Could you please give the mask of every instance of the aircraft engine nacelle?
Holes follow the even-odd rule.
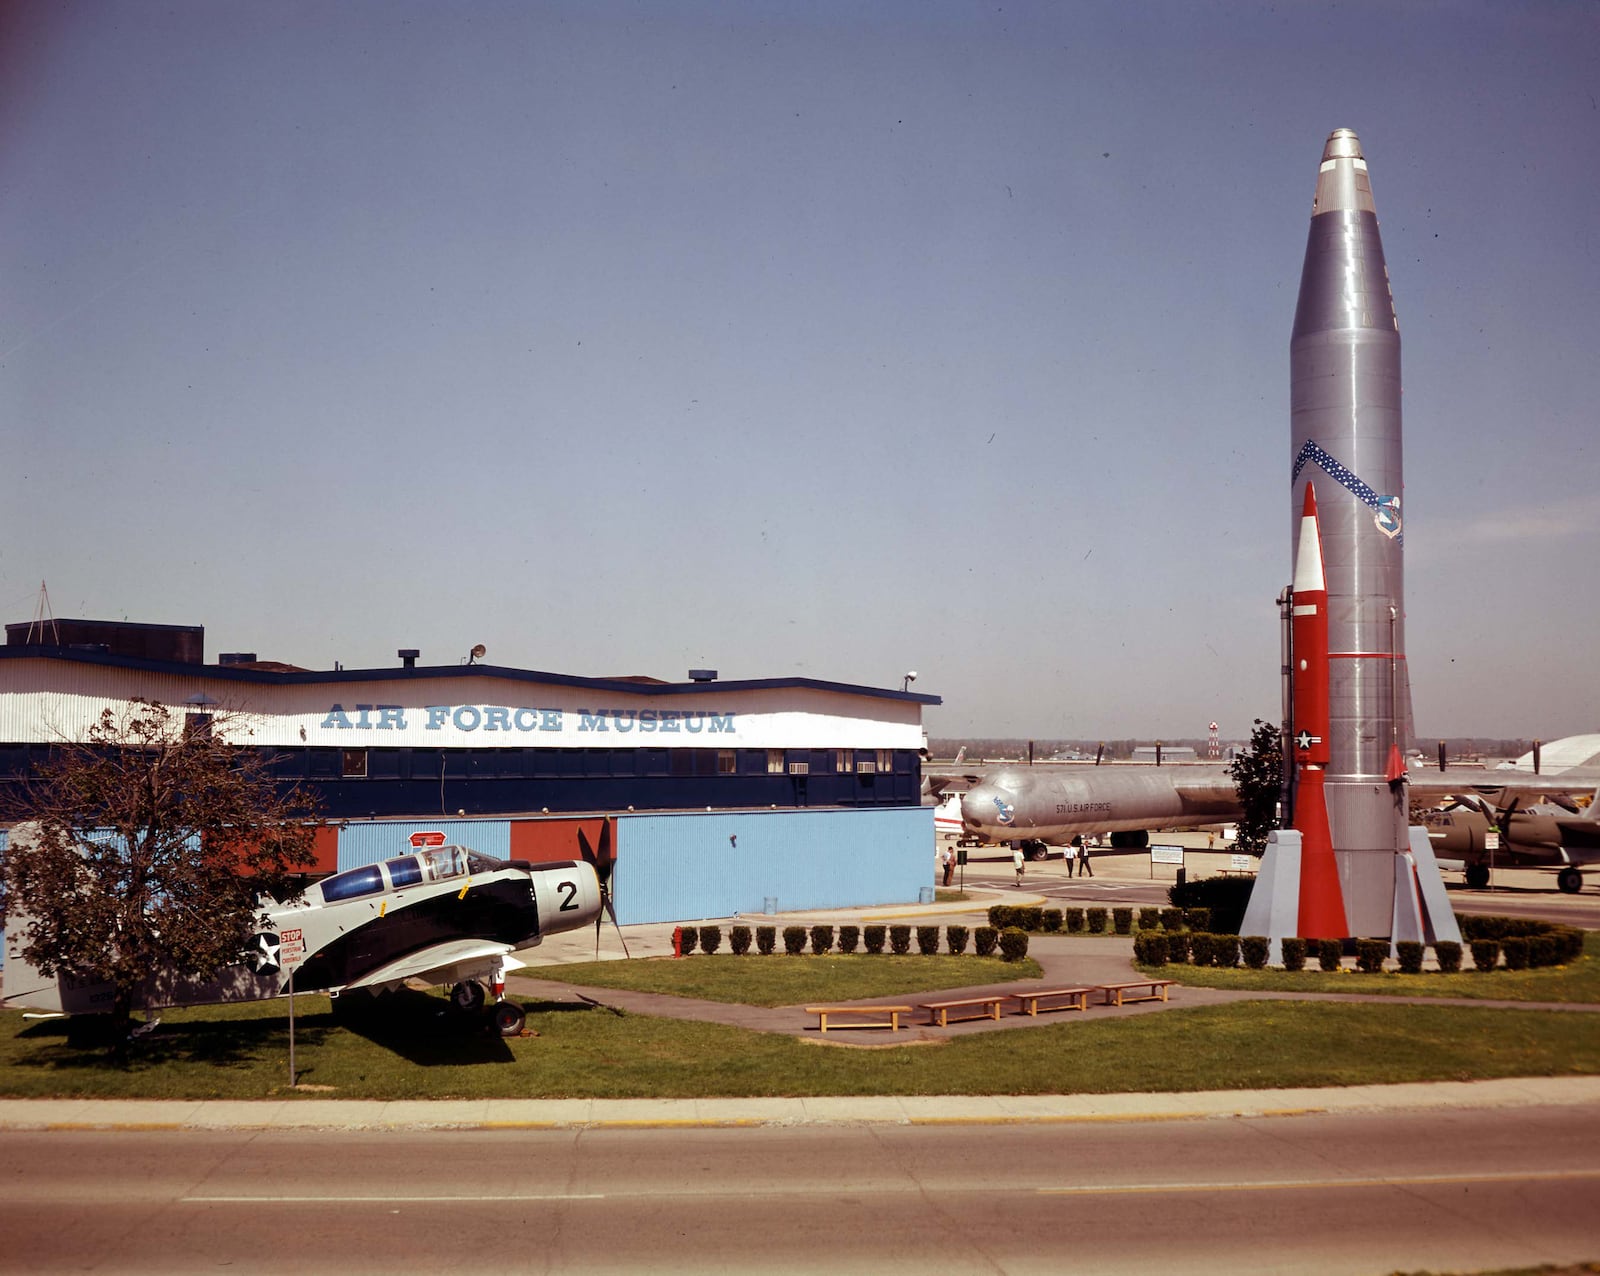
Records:
[[[600,888],[595,870],[590,864],[579,860],[530,866],[530,886],[537,908],[540,935],[577,929],[595,923],[601,912]]]

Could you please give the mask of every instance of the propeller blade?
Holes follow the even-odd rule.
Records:
[[[631,958],[628,948],[609,893],[602,896],[605,910],[609,915],[616,930],[626,958]]]

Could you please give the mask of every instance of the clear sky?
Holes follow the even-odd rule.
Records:
[[[208,655],[238,649],[312,668],[394,666],[397,647],[453,664],[481,641],[491,663],[577,674],[804,676],[937,693],[929,732],[1054,737],[1199,736],[1213,717],[1232,738],[1279,710],[1276,596],[1289,577],[1288,341],[1317,165],[1331,129],[1356,128],[1367,153],[1404,342],[1408,648],[1421,732],[1553,737],[1600,728],[1600,492],[1599,8],[1591,3],[750,3],[488,3],[13,0],[0,8],[0,500],[0,613],[27,621],[45,579],[56,616],[206,625]]]

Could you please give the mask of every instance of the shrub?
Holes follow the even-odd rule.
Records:
[[[1108,914],[1108,910],[1103,907],[1090,907],[1086,912],[1089,933],[1100,934],[1104,933]]]
[[[1320,939],[1318,943],[1318,959],[1321,970],[1326,971],[1335,971],[1341,968],[1343,949],[1342,942],[1336,939]]]
[[[825,924],[818,924],[811,927],[809,933],[810,944],[812,953],[818,955],[824,954],[831,950],[834,942],[834,926]]]
[[[1270,953],[1270,940],[1263,936],[1247,936],[1240,939],[1240,947],[1245,967],[1256,970],[1264,969],[1267,965]]]
[[[1085,909],[1078,907],[1069,907],[1063,912],[1068,933],[1082,933],[1085,925]]]
[[[695,948],[698,936],[698,928],[691,926],[678,926],[679,943],[678,950],[681,955],[686,956],[691,954]]]
[[[1161,909],[1154,907],[1141,907],[1138,911],[1138,925],[1141,930],[1156,930],[1160,924]]]
[[[719,926],[701,926],[699,930],[699,943],[703,952],[709,955],[714,954],[719,950],[722,940],[722,933]]]
[[[988,924],[999,929],[1014,924],[1015,906],[1002,904],[990,906],[987,912]]]
[[[1183,928],[1183,921],[1184,909],[1176,907],[1165,907],[1158,910],[1162,927],[1168,931],[1176,931]]]
[[[1188,945],[1195,966],[1211,966],[1215,950],[1215,937],[1208,932],[1186,932],[1188,936]]]
[[[841,952],[847,954],[853,954],[859,946],[861,933],[858,925],[840,925],[838,939],[838,947]]]
[[[1185,923],[1188,929],[1192,930],[1209,932],[1211,928],[1211,908],[1198,907],[1187,907],[1183,910]]]
[[[911,938],[911,929],[909,925],[900,924],[890,926],[890,946],[893,954],[902,955],[909,953]]]
[[[1027,933],[1018,927],[1009,927],[999,933],[999,942],[1003,959],[1009,962],[1019,961],[1027,955],[1029,940]]]
[[[733,953],[740,956],[747,954],[751,946],[753,935],[751,928],[744,925],[735,925],[730,932],[730,946]]]
[[[760,925],[755,929],[755,934],[758,951],[763,955],[771,955],[776,947],[776,927],[771,925]]]
[[[1400,974],[1416,974],[1421,972],[1425,948],[1425,944],[1415,941],[1397,941],[1395,947]]]
[[[934,955],[938,952],[940,940],[940,927],[936,925],[919,925],[916,929],[916,936],[919,953],[923,955]]]
[[[1062,910],[1054,908],[1043,909],[1042,916],[1043,930],[1048,933],[1059,933],[1063,927],[1064,918]]]
[[[1204,908],[1208,910],[1207,918],[1198,924],[1192,916],[1188,923],[1191,929],[1204,929],[1214,933],[1238,933],[1254,885],[1252,877],[1217,877],[1189,879],[1181,886],[1175,883],[1168,890],[1168,903],[1186,909]]]
[[[1511,970],[1527,969],[1529,957],[1529,939],[1522,936],[1507,936],[1500,944],[1501,951],[1506,969]]]
[[[969,940],[970,931],[966,925],[950,924],[946,929],[948,952],[953,955],[960,955],[965,953]]]
[[[1043,914],[1043,906],[1027,906],[1016,909],[1019,917],[1015,924],[1025,931],[1031,933],[1038,932],[1044,929]]]
[[[1389,945],[1387,941],[1376,939],[1358,939],[1356,945],[1357,968],[1365,973],[1375,973],[1381,971],[1388,953]]]
[[[1283,967],[1286,971],[1303,971],[1307,954],[1307,941],[1300,937],[1287,937],[1282,940],[1281,947]]]
[[[1489,971],[1495,969],[1499,962],[1500,946],[1497,940],[1480,938],[1471,940],[1470,945],[1475,971]]]
[[[1441,941],[1434,944],[1435,955],[1439,971],[1443,973],[1459,973],[1462,957],[1462,944],[1450,941]]]
[[[870,924],[864,927],[863,934],[865,948],[868,954],[881,954],[884,950],[887,931],[886,925],[880,924]]]
[[[783,927],[782,936],[786,954],[791,955],[798,955],[803,952],[807,938],[807,932],[805,926],[795,925]]]
[[[1167,942],[1168,961],[1176,963],[1187,963],[1189,956],[1190,932],[1178,930],[1162,933]]]
[[[1148,966],[1163,966],[1167,964],[1169,948],[1167,936],[1158,930],[1141,930],[1134,938],[1134,952],[1136,963]]]
[[[1230,969],[1238,965],[1240,950],[1240,941],[1238,936],[1233,934],[1213,934],[1212,964],[1217,967]]]
[[[1115,933],[1119,935],[1129,935],[1132,930],[1134,911],[1131,907],[1115,907],[1112,911],[1113,922]]]
[[[1530,937],[1527,941],[1529,966],[1534,967],[1550,967],[1558,964],[1557,941],[1555,935],[1539,935]]]
[[[999,941],[1000,931],[991,926],[979,926],[974,933],[975,952],[978,957],[992,956]]]

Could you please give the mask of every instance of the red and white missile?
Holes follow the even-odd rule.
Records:
[[[1294,729],[1292,756],[1296,771],[1294,826],[1302,835],[1297,934],[1305,938],[1344,938],[1349,931],[1330,828],[1324,783],[1330,756],[1330,679],[1328,597],[1314,487],[1307,481],[1292,591],[1291,632],[1292,649],[1291,696]]]

